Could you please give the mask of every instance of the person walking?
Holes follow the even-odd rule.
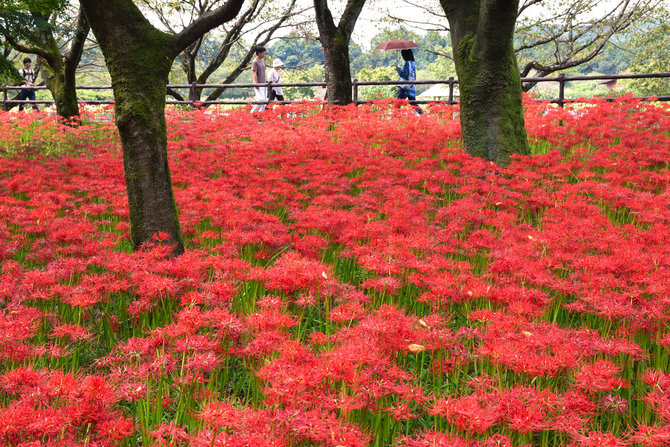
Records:
[[[405,81],[416,81],[416,68],[413,51],[410,49],[401,49],[401,55],[405,61],[403,68],[396,67],[400,80]],[[416,101],[416,86],[413,84],[400,84],[398,87],[398,92],[397,99],[407,99],[410,101]],[[418,105],[414,104],[413,106],[417,113],[420,115],[424,112]]]
[[[252,63],[252,76],[254,84],[263,84],[267,83],[266,74],[266,68],[265,61],[266,49],[262,46],[257,46],[255,50],[256,57]],[[255,87],[255,94],[254,101],[267,101],[267,87]],[[252,107],[251,112],[262,112],[266,109],[266,104],[256,104]]]
[[[282,61],[278,58],[275,58],[273,62],[273,70],[270,71],[269,82],[273,84],[281,84],[281,69],[284,65]],[[274,101],[275,99],[279,101],[285,101],[282,87],[275,87],[273,86],[270,90],[269,100]]]
[[[401,81],[412,81],[416,80],[416,67],[413,52],[411,49],[402,49],[401,55],[405,61],[404,67],[401,69],[397,66],[396,68]],[[416,101],[416,86],[413,84],[400,84],[398,87],[398,92],[397,99],[408,99],[411,101]]]
[[[35,79],[35,72],[31,67],[32,63],[31,58],[27,57],[23,59],[24,67],[18,71],[23,78],[22,85],[25,84],[26,86],[33,87]],[[35,90],[31,88],[25,88],[20,90],[20,100],[25,100],[29,99],[35,102],[36,98]],[[32,103],[33,110],[38,111],[38,107],[36,103]],[[19,103],[19,109],[21,112],[24,108],[24,103]]]

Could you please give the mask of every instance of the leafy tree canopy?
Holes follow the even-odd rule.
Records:
[[[29,39],[34,38],[35,34],[50,28],[49,17],[53,12],[64,9],[68,3],[67,0],[3,0],[0,4],[0,34],[7,36],[11,36],[14,40]]]
[[[5,84],[10,85],[15,84],[20,82],[22,78],[21,77],[11,61],[10,61],[0,53],[0,85]]]

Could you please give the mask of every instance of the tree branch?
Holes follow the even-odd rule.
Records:
[[[444,57],[450,60],[454,60],[454,59],[453,55],[446,53],[441,52],[432,50],[425,48],[424,47],[424,51],[442,57]]]
[[[216,55],[198,78],[198,83],[204,84],[207,80],[223,63],[228,56],[233,45],[238,39],[245,25],[246,25],[255,17],[255,13],[259,4],[259,0],[255,0],[252,4],[238,19],[227,33]],[[253,54],[253,49],[249,51]]]
[[[199,38],[209,31],[224,23],[229,21],[235,18],[241,9],[244,0],[228,0],[226,4],[212,11],[207,12],[194,21],[177,35],[173,46],[170,50],[175,57]]]
[[[337,28],[334,22],[331,11],[328,7],[327,0],[313,0],[314,2],[315,16],[320,35],[320,39],[328,39],[335,34]],[[326,42],[321,41],[323,46]]]
[[[360,15],[365,4],[366,0],[348,0],[347,4],[338,25],[339,29],[344,32],[347,37],[351,36],[357,20]]]
[[[256,53],[253,48],[259,45],[266,45],[269,41],[276,30],[280,28],[281,23],[277,23],[271,28],[265,31],[266,34],[263,40],[260,39],[263,33],[258,34],[251,49],[246,54],[242,61],[238,64],[236,68],[232,70],[222,83],[226,84],[234,82],[241,73],[248,68],[250,62]],[[217,100],[226,89],[224,88],[218,88],[208,95],[207,101]],[[291,4],[291,8],[295,5],[296,0],[293,0]],[[205,80],[199,83],[205,83]]]
[[[81,59],[90,29],[90,26],[81,7],[78,13],[76,29],[74,36],[71,42],[70,47],[65,57],[66,64],[64,69],[68,70],[68,66],[74,65],[73,69],[75,69]]]
[[[172,88],[167,88],[167,92],[166,90],[167,95],[172,96],[175,100],[179,101],[183,101],[185,100],[183,96],[174,89]]]
[[[32,46],[15,40],[10,36],[5,33],[4,37],[7,43],[13,47],[17,51],[28,54],[34,54],[43,58],[48,62],[53,61],[53,55],[46,50],[37,46]]]
[[[524,0],[524,2],[520,5],[518,10],[517,17],[520,17],[523,13],[527,9],[531,7],[536,4],[542,3],[545,0]]]

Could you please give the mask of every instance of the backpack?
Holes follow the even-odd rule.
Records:
[[[35,75],[34,70],[30,69],[31,70],[27,70],[24,68],[19,69],[19,74],[28,82],[34,83],[35,79]]]

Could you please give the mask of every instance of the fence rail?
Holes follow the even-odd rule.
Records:
[[[566,76],[562,74],[554,77],[529,77],[521,78],[522,83],[558,83],[558,98],[545,100],[563,107],[566,103],[579,101],[579,99],[565,97],[565,86],[567,82],[603,80],[638,79],[670,78],[670,72],[649,73],[614,75],[586,75]],[[423,104],[437,102],[452,104],[458,103],[455,94],[455,87],[459,82],[456,78],[451,77],[445,80],[386,81],[360,81],[356,79],[352,79],[353,95],[353,101],[357,104],[362,104],[370,102],[359,98],[359,88],[367,86],[403,85],[433,85],[446,84],[449,88],[448,99],[422,100],[410,101],[414,104]],[[262,84],[247,83],[233,84],[199,84],[195,82],[188,84],[170,84],[166,86],[171,89],[189,89],[189,98],[195,98],[195,90],[208,88],[221,89],[234,89],[264,87],[269,89],[273,87],[326,87],[326,82],[286,83],[274,84],[270,83]],[[53,104],[54,100],[31,100],[9,99],[9,91],[32,90],[46,90],[47,86],[17,86],[3,85],[2,105],[4,110],[9,110],[13,104]],[[224,100],[213,101],[190,99],[188,100],[166,100],[166,104],[175,105],[189,105],[196,107],[203,105],[223,105],[270,104],[272,101]],[[77,90],[112,90],[112,85],[76,86]],[[114,104],[112,99],[103,100],[78,100],[83,104]],[[648,100],[652,98],[659,101],[670,101],[670,92],[666,94],[652,97],[640,97],[637,99]],[[282,104],[292,104],[300,101],[283,101]],[[618,97],[608,96],[603,99],[614,100]]]

